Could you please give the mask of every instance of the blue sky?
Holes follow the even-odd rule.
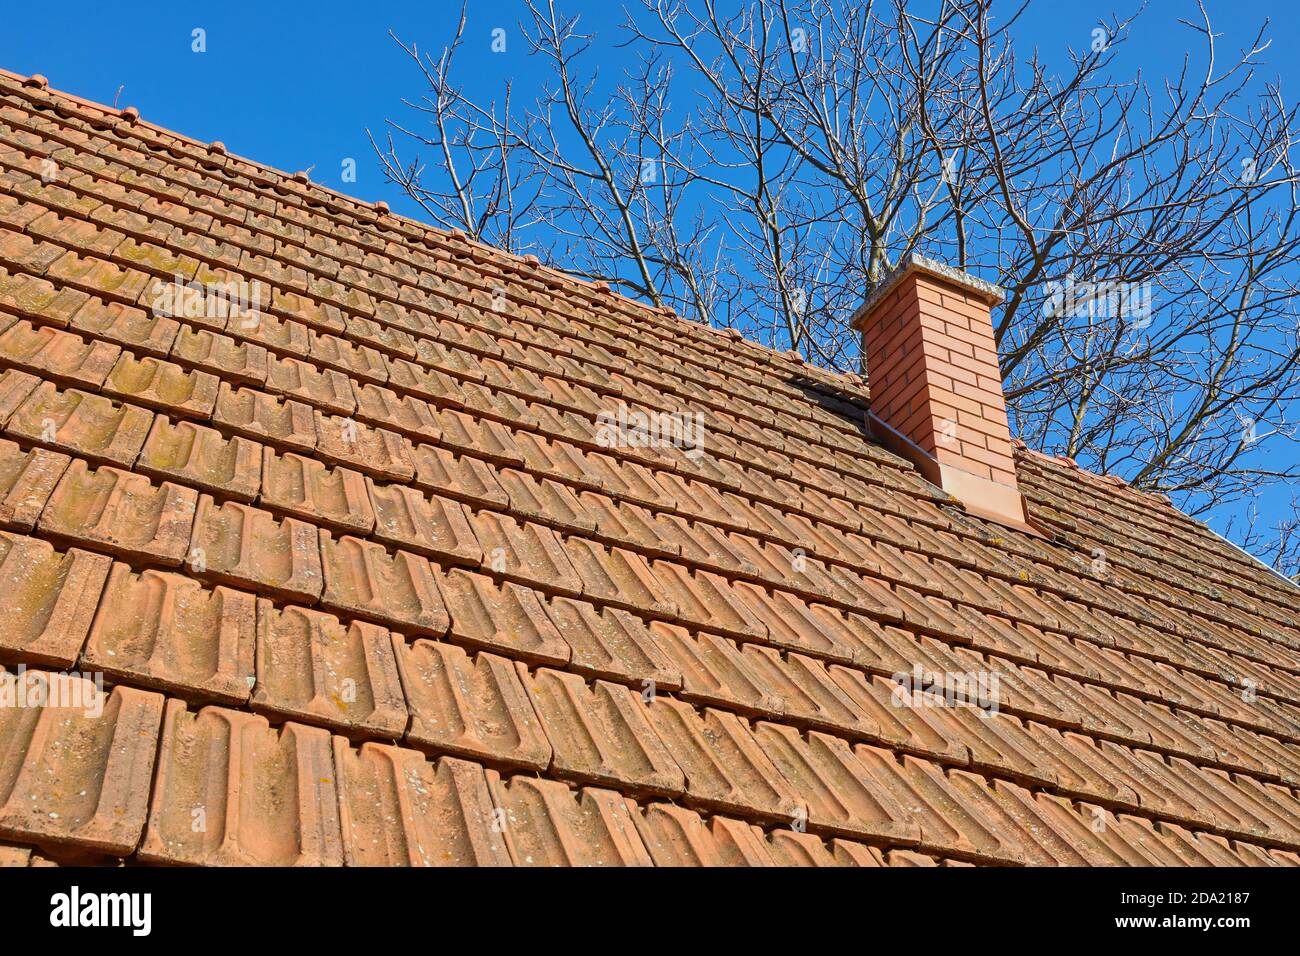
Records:
[[[388,30],[435,53],[450,38],[458,5],[454,0],[380,4],[330,1],[279,4],[227,2],[203,10],[179,4],[132,3],[128,14],[117,4],[66,0],[58,5],[8,3],[0,33],[0,66],[18,73],[45,73],[53,86],[97,101],[137,107],[145,119],[201,140],[221,139],[231,151],[288,171],[312,168],[313,180],[366,200],[386,200],[395,211],[421,219],[420,209],[383,178],[365,135],[366,128],[382,131],[385,116],[402,116],[401,96],[418,96],[423,80],[388,36]],[[474,0],[458,71],[469,91],[487,99],[509,78],[518,98],[529,98],[545,76],[541,63],[528,55],[517,28],[524,9],[518,0]],[[1287,99],[1297,98],[1300,19],[1284,0],[1236,0],[1210,5],[1226,54],[1250,42],[1260,23],[1269,18],[1273,46],[1262,59],[1266,76],[1280,76]],[[1035,45],[1049,65],[1064,65],[1070,48],[1084,48],[1101,17],[1136,11],[1137,2],[1097,5],[1042,1],[1023,17],[1016,30],[1018,54]],[[1179,16],[1196,17],[1194,4],[1181,0],[1151,0],[1127,47],[1125,69],[1140,69],[1151,80],[1177,69],[1190,42],[1188,31],[1172,26]],[[584,27],[597,35],[595,50],[608,79],[620,69],[617,28],[623,17],[620,3],[564,2],[561,9],[582,14]],[[509,31],[506,52],[491,52],[491,34],[496,27]],[[356,160],[356,182],[341,182],[343,162]],[[191,50],[194,29],[205,30],[206,53]],[[1285,496],[1263,503],[1263,519],[1270,520]]]
[[[48,5],[8,3],[0,33],[0,66],[19,73],[44,73],[53,86],[97,101],[137,106],[145,119],[202,140],[220,139],[234,152],[291,172],[314,166],[312,179],[369,201],[384,199],[398,212],[414,215],[418,209],[393,186],[383,183],[364,132],[403,112],[398,98],[417,95],[423,81],[388,37],[389,30],[432,51],[440,50],[454,28],[456,0],[380,4],[333,0],[281,4],[226,2],[201,11],[182,4],[131,3],[129,15],[116,3],[62,0],[53,21]],[[473,0],[460,69],[469,89],[492,93],[509,77],[521,96],[544,75],[516,36],[523,5],[513,0]],[[1229,49],[1246,42],[1257,23],[1269,17],[1274,44],[1266,58],[1268,70],[1296,83],[1300,20],[1286,0],[1238,0],[1218,7],[1217,20]],[[1095,5],[1045,1],[1036,4],[1017,27],[1018,44],[1035,44],[1049,62],[1085,45],[1102,15],[1131,12],[1138,4]],[[1129,48],[1135,66],[1152,76],[1176,67],[1187,47],[1186,32],[1168,27],[1174,17],[1195,14],[1192,4],[1178,0],[1152,0]],[[582,13],[586,27],[611,40],[608,70],[619,69],[619,51],[612,46],[623,8],[617,2],[564,2],[563,9]],[[506,53],[490,52],[491,31],[499,26],[510,31]],[[341,163],[347,156],[357,160],[357,182],[340,183]],[[192,30],[206,30],[207,52],[192,53]]]

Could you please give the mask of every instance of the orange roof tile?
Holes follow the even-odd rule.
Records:
[[[1300,592],[1162,500],[1013,443],[1017,485],[1037,535],[979,518],[866,433],[866,385],[626,299],[543,266],[425,226],[118,113],[0,72],[0,661],[5,695],[65,669],[82,698],[0,710],[0,861],[36,866],[53,853],[148,863],[740,865],[1133,864],[1296,865],[1300,858]]]

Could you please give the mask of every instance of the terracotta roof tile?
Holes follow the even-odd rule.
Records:
[[[0,337],[0,361],[50,380],[76,387],[95,389],[100,387],[120,354],[119,346],[96,340],[87,341],[75,334],[45,326],[35,327],[27,320],[20,320],[10,326]]]
[[[83,457],[93,461],[128,468],[133,464],[146,438],[153,419],[153,414],[133,404],[119,403],[75,389],[61,391],[49,382],[37,386],[9,419],[6,431],[10,436]]]
[[[456,396],[459,388],[457,381],[444,373],[434,369],[424,367],[408,360],[384,356],[387,373],[387,384],[393,388],[425,401],[435,407],[463,407],[463,399]],[[441,434],[442,425],[440,421],[438,429]]]
[[[809,833],[790,831],[776,831],[769,835],[769,845],[775,865],[815,867],[872,866],[889,866],[884,855],[876,848],[837,838],[825,841]],[[914,858],[928,859],[918,854],[908,854]],[[909,851],[892,851],[891,856]]]
[[[346,319],[346,331],[350,339],[371,347],[383,353],[410,358],[416,355],[415,339],[407,332],[376,321],[358,316],[351,316]]]
[[[155,419],[135,466],[136,470],[157,479],[177,481],[209,493],[245,502],[254,501],[262,485],[262,445],[237,435],[226,438],[220,431],[184,420],[173,423],[166,415],[158,415]]]
[[[733,582],[734,594],[766,629],[765,642],[777,648],[803,651],[821,658],[848,663],[859,657],[859,643],[846,635],[847,623],[837,627],[828,627],[826,617],[819,617],[804,599],[785,591],[771,589],[746,581]],[[824,609],[828,616],[839,618],[832,609]]]
[[[464,507],[458,502],[437,496],[428,496],[409,486],[377,483],[367,477],[366,486],[376,519],[372,537],[387,545],[407,549],[448,563],[478,566],[483,560],[483,551],[474,535]]]
[[[1082,865],[1083,860],[1068,844],[1056,838],[1027,807],[1026,801],[1033,802],[1027,792],[1003,781],[987,779],[963,770],[951,769],[946,772],[945,784],[955,797],[954,809],[969,815],[1015,851],[1026,864],[1043,866],[1066,865]],[[932,764],[924,764],[923,771],[930,775],[944,773]],[[1017,799],[1004,792],[1010,790],[1022,794],[1023,799]]]
[[[1250,861],[1250,865],[1300,866],[1300,855],[1290,851],[1274,850],[1267,851],[1267,862],[1259,859],[1263,852],[1261,849],[1248,844],[1236,843],[1235,848],[1242,856]]]
[[[350,418],[325,414],[315,411],[315,427],[318,438],[315,453],[326,461],[354,468],[377,478],[399,481],[408,481],[415,475],[409,439],[387,429],[375,428]]]
[[[71,845],[125,857],[135,849],[144,826],[163,704],[162,695],[120,686],[107,693],[86,678],[31,670],[21,674],[0,672],[0,687],[12,700],[23,694],[24,705],[0,707],[0,736],[8,752],[0,778],[0,836],[55,845]]]
[[[854,748],[854,755],[868,772],[867,782],[888,791],[898,803],[911,811],[911,817],[920,827],[921,841],[928,846],[957,855],[968,855],[1017,864],[1025,862],[1017,835],[1013,829],[999,827],[997,822],[978,813],[974,807],[964,803],[949,784],[943,771],[930,762],[904,755],[900,760],[892,751],[861,745]]]
[[[323,585],[321,556],[315,527],[294,518],[278,518],[270,512],[237,502],[228,502],[218,505],[210,495],[204,494],[199,498],[186,565],[199,577],[239,587],[258,589],[286,600],[313,603],[320,597]]]
[[[204,419],[210,416],[216,403],[219,378],[206,372],[187,370],[176,364],[149,357],[138,360],[129,354],[122,354],[103,385],[103,392],[109,396],[160,410],[173,417],[190,417]]]
[[[590,687],[581,676],[540,667],[534,674],[520,673],[529,697],[555,753],[550,767],[556,775],[588,783],[621,785],[638,792],[681,795],[684,776],[652,730],[639,695],[624,686],[597,679]]]
[[[568,668],[584,675],[607,678],[639,688],[652,688],[669,691],[680,688],[682,680],[680,672],[656,641],[654,635],[642,619],[626,610],[616,607],[599,608],[585,601],[559,596],[548,601],[545,608],[547,614],[572,652]]]
[[[682,676],[681,696],[685,699],[706,704],[714,704],[749,713],[778,714],[782,713],[783,703],[776,693],[744,658],[736,642],[730,639],[706,633],[692,633],[681,627],[661,622],[651,622],[650,629],[658,645]]]
[[[28,710],[0,733],[16,756],[0,774],[0,856],[17,862],[324,863],[656,863],[662,865],[1299,864],[1300,592],[1153,495],[1020,446],[998,446],[1043,537],[977,518],[863,430],[869,386],[510,256],[149,125],[0,72],[0,529],[0,655],[8,664],[91,668],[116,681],[130,746],[105,748],[111,726],[62,723]],[[703,414],[704,455],[667,443],[610,443],[602,413]],[[992,702],[949,700],[942,681],[995,676]],[[54,817],[24,816],[32,780],[63,804]],[[67,797],[107,782],[117,805]],[[206,295],[225,282],[246,283],[247,301]],[[173,694],[160,749],[157,693]],[[59,160],[60,182],[42,183],[42,158]],[[178,300],[177,276],[205,297]]]
[[[742,639],[751,638],[762,639],[766,637],[766,628],[737,596],[728,582],[719,575],[702,571],[691,573],[684,567],[657,559],[651,566],[654,575],[662,587],[662,591],[677,609],[676,619],[687,625]]]
[[[538,719],[513,661],[484,651],[471,655],[458,646],[436,641],[421,640],[398,648],[398,664],[411,710],[411,725],[405,738],[413,745],[484,760],[492,764],[543,770],[550,765],[552,749]]]
[[[564,538],[564,546],[573,567],[583,582],[584,596],[596,601],[640,613],[671,619],[679,617],[678,606],[664,597],[662,585],[641,555],[623,548],[604,546],[597,542],[573,536]]]
[[[0,619],[9,622],[0,634],[0,651],[21,662],[69,668],[76,660],[90,627],[101,592],[112,562],[108,557],[73,548],[60,552],[46,541],[0,531],[0,579],[6,583],[0,595]]]
[[[41,242],[21,233],[6,231],[0,234],[0,263],[8,269],[32,273],[41,277],[66,253],[62,248],[45,242]]]
[[[341,531],[367,535],[374,529],[375,518],[367,491],[367,479],[359,472],[340,466],[330,467],[312,458],[291,452],[278,453],[269,446],[261,449],[261,489],[258,501],[267,508]]]
[[[207,588],[183,574],[150,570],[135,572],[125,564],[113,563],[80,663],[112,678],[189,697],[241,704],[247,701],[253,684],[256,628],[256,601],[252,595],[225,587]]]
[[[271,352],[295,358],[305,358],[309,353],[309,329],[299,322],[281,319],[274,315],[258,312],[248,317],[232,319],[224,327],[224,331],[235,337],[261,345]]]
[[[345,860],[351,866],[510,866],[512,862],[482,768],[475,764],[445,756],[434,763],[417,751],[368,741],[358,749],[349,748],[341,738],[334,738],[334,761],[338,774],[339,803]]]
[[[348,416],[356,410],[356,399],[347,376],[333,369],[321,369],[314,365],[295,358],[272,357],[268,362],[265,379],[260,385],[267,392],[299,400],[325,412]]]
[[[581,595],[585,585],[570,561],[558,536],[549,528],[491,511],[476,511],[469,516],[473,532],[483,552],[482,567],[484,571],[548,591],[573,596]]]
[[[686,801],[709,810],[789,823],[803,814],[803,803],[796,784],[782,774],[765,748],[761,746],[744,720],[724,710],[708,708],[701,713],[685,702],[664,695],[656,698],[648,709],[655,730],[668,752],[686,776]]]
[[[935,859],[924,854],[906,850],[891,850],[885,857],[887,866],[912,867],[931,867],[939,865]]]
[[[578,492],[585,490],[604,491],[617,482],[611,481],[612,471],[602,472],[597,456],[567,442],[550,440],[543,436],[527,432],[520,432],[515,435],[516,446],[523,457],[525,467],[530,472],[546,476],[564,483]],[[619,495],[634,500],[632,495]]]
[[[927,714],[930,724],[966,747],[971,768],[1031,786],[1058,786],[1061,779],[1053,767],[1054,756],[1016,717],[1000,713],[992,715],[975,707],[936,707]]]
[[[435,412],[424,400],[412,395],[400,395],[389,388],[369,383],[352,383],[356,399],[356,417],[360,421],[404,435],[414,443],[425,441],[439,441],[440,429]]]
[[[1258,833],[1261,823],[1267,834],[1279,842],[1294,845],[1300,832],[1300,814],[1296,810],[1296,796],[1294,790],[1274,784],[1259,781],[1245,775],[1228,774],[1217,768],[1202,771],[1211,781],[1214,818],[1222,829],[1249,838]]]
[[[273,717],[295,719],[349,733],[389,739],[398,739],[407,731],[408,713],[398,673],[395,646],[399,641],[384,627],[356,620],[346,626],[330,614],[294,606],[277,608],[267,599],[259,599],[257,611],[257,675],[250,702],[251,709]]]
[[[213,374],[224,381],[261,387],[268,379],[268,353],[264,347],[246,342],[240,342],[229,336],[206,329],[194,329],[188,326],[181,326],[170,351],[170,357],[182,365]]]
[[[69,465],[70,459],[65,455],[39,448],[24,451],[14,442],[0,439],[0,529],[30,532],[56,485]]]
[[[322,607],[345,616],[356,616],[398,629],[403,633],[442,636],[448,629],[448,615],[437,574],[426,558],[401,550],[390,553],[380,544],[350,536],[334,537],[322,528],[319,533],[319,549],[324,571],[324,589],[321,599]]]
[[[168,482],[155,486],[146,476],[103,465],[93,470],[79,458],[70,464],[48,501],[38,523],[38,531],[53,540],[107,552],[127,560],[178,566],[187,554],[199,494],[193,489]]]
[[[642,841],[656,866],[772,866],[777,865],[764,841],[763,831],[754,825],[716,817],[708,823],[693,811],[667,803],[653,803],[633,816]]]
[[[921,838],[921,830],[914,818],[915,808],[900,803],[894,794],[874,779],[843,740],[817,732],[802,736],[791,727],[760,721],[755,728],[755,738],[782,774],[794,787],[798,798],[807,806],[807,825],[848,836],[882,839],[895,843],[915,845]]]
[[[779,712],[792,721],[858,737],[878,738],[881,732],[878,723],[870,714],[859,709],[848,695],[836,684],[820,661],[793,653],[784,655],[775,649],[752,644],[742,646],[742,658],[750,669],[780,702]]]
[[[23,868],[31,866],[57,866],[58,864],[42,856],[29,847],[10,845],[0,845],[0,868]]]
[[[148,822],[138,855],[142,861],[199,865],[342,865],[343,849],[330,733],[322,729],[289,722],[277,730],[258,715],[211,706],[192,713],[181,700],[169,700],[166,707]]]
[[[681,546],[662,537],[650,512],[637,505],[589,492],[582,492],[579,496],[580,501],[596,523],[595,537],[605,542],[622,546],[640,553],[647,557],[681,557],[682,551]]]
[[[310,330],[310,355],[313,360],[329,368],[338,370],[355,380],[366,380],[382,384],[387,381],[388,376],[382,355],[371,346],[354,344],[340,337]]]
[[[1141,846],[1127,842],[1121,836],[1113,814],[1101,806],[1083,803],[1076,805],[1054,795],[1039,793],[1032,798],[1036,808],[1047,825],[1060,838],[1068,841],[1090,865],[1159,866],[1159,858],[1143,850]]]
[[[494,805],[502,810],[502,831],[516,866],[552,866],[556,865],[603,866],[651,865],[652,861],[638,834],[634,818],[623,798],[608,790],[586,788],[576,792],[557,781],[516,776],[505,782],[490,769],[486,774]]]
[[[469,453],[497,464],[508,466],[521,466],[524,462],[509,431],[499,423],[488,419],[474,419],[456,410],[444,408],[437,410],[441,436],[440,443],[455,453]]]
[[[1063,793],[1135,807],[1140,803],[1137,794],[1124,778],[1115,776],[1102,759],[1097,747],[1091,739],[1069,732],[1064,733],[1030,720],[1024,725],[1038,744],[1056,756],[1054,766],[1058,779],[1057,787]]]
[[[284,399],[249,388],[242,388],[223,381],[220,386],[211,418],[213,423],[230,431],[256,440],[270,443],[285,450],[312,453],[315,449],[317,441],[315,424],[310,406],[290,399]]]
[[[464,502],[472,506],[499,509],[508,505],[509,498],[500,486],[492,469],[476,458],[468,456],[457,456],[446,449],[419,443],[412,450],[415,469],[414,484],[423,489],[436,492]]]
[[[91,303],[98,303],[101,308],[105,308],[102,302],[74,289],[56,286],[35,276],[0,269],[0,317],[1,326],[14,318],[27,316],[59,328],[75,327],[83,331],[93,331],[75,322],[76,317],[81,315]],[[110,309],[127,309],[115,303]]]
[[[571,490],[562,484],[547,478],[538,479],[527,473],[510,469],[502,469],[497,476],[500,484],[507,494],[510,511],[532,521],[549,525],[563,532],[589,533],[595,530],[595,521],[585,510]]]

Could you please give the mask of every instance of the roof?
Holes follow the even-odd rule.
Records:
[[[425,225],[112,111],[5,73],[0,76],[0,518],[0,658],[10,675],[0,689],[0,860],[226,864],[999,864],[1300,864],[1300,591],[1160,499],[1053,458],[1018,450],[1018,481],[1040,538],[973,517],[865,433],[865,385]],[[247,291],[247,309],[214,308],[214,285]]]

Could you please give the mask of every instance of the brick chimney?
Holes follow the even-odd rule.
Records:
[[[973,514],[1030,531],[1018,487],[990,310],[1004,298],[999,288],[939,262],[914,255],[905,258],[872,292],[853,318],[852,325],[861,332],[869,386],[873,433],[888,447],[914,462],[926,478],[957,499]]]

